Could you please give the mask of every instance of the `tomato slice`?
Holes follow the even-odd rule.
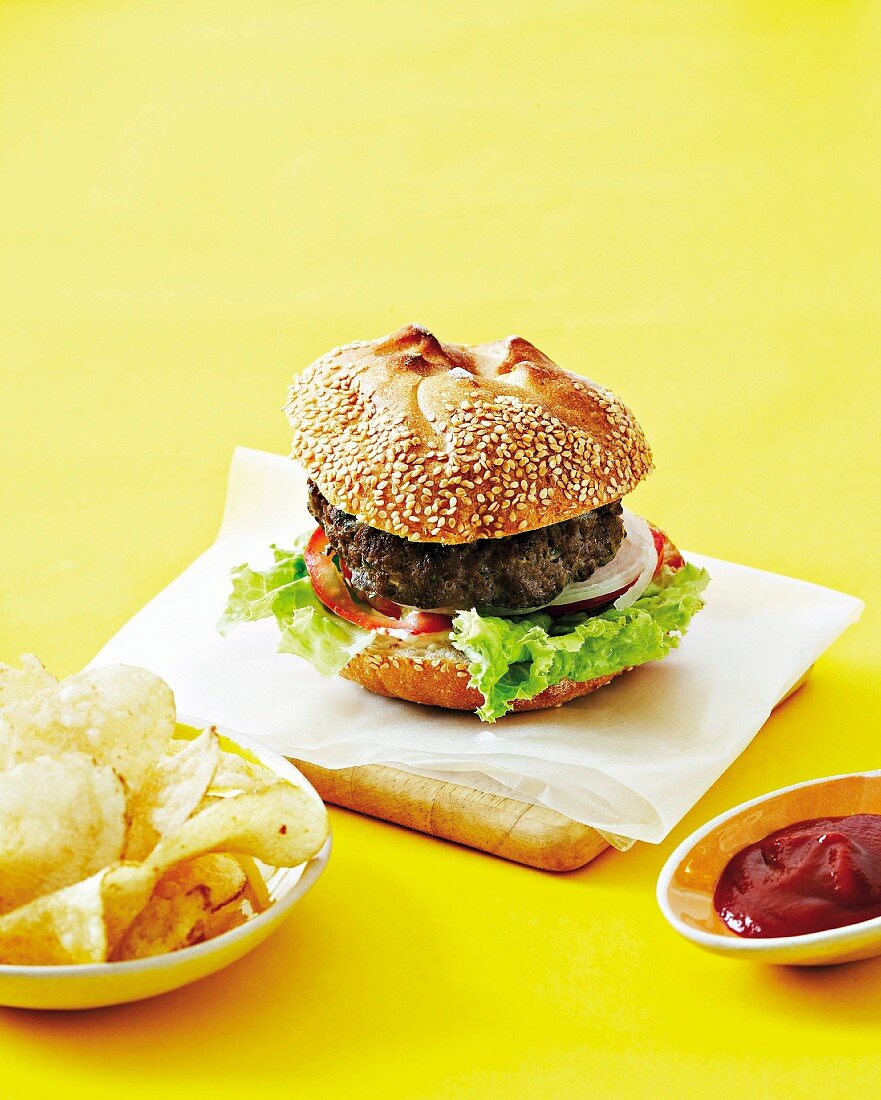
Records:
[[[387,632],[403,630],[415,635],[450,631],[452,620],[449,616],[415,610],[402,616],[400,607],[391,601],[377,601],[383,610],[362,602],[355,598],[333,560],[333,552],[323,528],[317,527],[304,549],[304,560],[316,596],[327,608],[347,621],[364,629]]]
[[[382,597],[365,597],[367,603],[375,610],[394,619],[400,619],[402,612],[401,606],[393,601]]]
[[[673,545],[665,533],[650,524],[650,528],[658,555],[658,562],[654,576],[656,577],[660,570],[665,566],[675,570],[681,568],[685,563],[680,553]]]

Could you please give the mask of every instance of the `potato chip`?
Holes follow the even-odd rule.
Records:
[[[268,907],[272,901],[266,879],[254,859],[249,856],[239,855],[238,859],[247,879],[248,894],[260,911]]]
[[[200,803],[216,771],[221,753],[216,733],[213,729],[207,729],[192,741],[183,743],[183,748],[155,763],[148,772],[141,787],[132,800],[132,823],[125,857],[135,860],[142,860],[152,851],[162,834],[174,830],[183,824]]]
[[[165,882],[169,881],[179,889],[189,883],[197,882],[206,888],[211,912],[241,896],[247,885],[247,877],[237,858],[233,855],[216,853],[199,857],[194,860],[178,865],[164,875],[157,887],[156,893],[160,893]]]
[[[246,885],[246,877],[235,857],[214,853],[175,866],[160,878],[147,905],[130,926],[113,953],[113,960],[147,957],[181,949],[205,938],[206,921],[214,912],[241,897]]]
[[[108,954],[113,951],[131,924],[148,903],[160,873],[148,864],[122,862],[107,868],[102,880],[102,895]]]
[[[154,898],[138,916],[123,937],[111,956],[111,961],[122,961],[159,955],[179,950],[199,941],[198,930],[210,911],[206,889],[196,884],[190,892],[179,894],[172,898]]]
[[[251,902],[246,898],[239,898],[222,907],[205,918],[202,928],[202,940],[212,939],[243,924],[256,914]]]
[[[105,924],[103,917],[102,885],[103,871],[85,880],[38,898],[0,918],[0,963],[24,965],[78,964],[100,962],[106,958],[107,944]]]
[[[207,793],[211,796],[237,794],[258,790],[277,782],[277,776],[262,765],[254,763],[237,754],[222,751],[216,772]]]
[[[32,655],[24,655],[21,659],[21,668],[17,669],[0,663],[0,713],[3,707],[18,701],[29,698],[42,688],[57,684],[57,679],[49,673],[38,659]]]
[[[38,897],[82,880],[120,858],[126,841],[127,813],[125,785],[108,765],[99,765],[82,753],[68,752],[54,758],[43,756],[16,766],[0,775],[0,914],[12,911]]]
[[[132,790],[137,790],[154,761],[162,755],[171,738],[175,724],[174,700],[170,689],[160,678],[143,669],[119,665],[83,671],[58,683],[37,685],[38,675],[31,669],[29,675],[36,690],[25,696],[19,688],[12,688],[10,702],[0,701],[0,770],[39,755],[77,749],[114,768]]]
[[[164,836],[150,857],[151,864],[161,870],[187,859],[211,852],[233,852],[254,857],[273,866],[296,866],[317,854],[327,837],[328,823],[324,806],[290,783],[280,782],[257,791],[218,800],[197,813],[175,832]]]

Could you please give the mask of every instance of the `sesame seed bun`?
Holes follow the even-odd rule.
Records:
[[[370,647],[352,660],[339,674],[379,695],[450,709],[474,711],[484,703],[482,692],[468,686],[469,675],[460,653],[451,647],[427,655],[424,647],[400,643],[396,647],[377,649]],[[513,705],[514,712],[553,708],[610,683],[621,672],[581,683],[565,680],[526,700],[516,700]]]
[[[579,516],[620,499],[646,477],[651,468],[651,451],[631,411],[607,389],[560,368],[525,339],[514,336],[487,344],[471,346],[443,344],[425,329],[411,324],[382,339],[339,347],[312,363],[292,384],[286,410],[293,432],[292,453],[331,504],[372,527],[410,540],[454,545],[530,531]]]

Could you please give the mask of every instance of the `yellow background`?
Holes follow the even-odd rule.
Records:
[[[71,673],[214,537],[233,445],[286,449],[281,403],[289,374],[331,346],[419,320],[447,339],[472,342],[519,331],[562,363],[612,386],[634,407],[655,449],[657,470],[636,501],[687,547],[846,589],[868,600],[866,616],[820,663],[813,677],[663,845],[607,854],[585,871],[556,878],[341,812],[332,813],[337,846],[327,874],[284,931],[247,960],[199,985],[139,1006],[61,1017],[0,1010],[0,1093],[4,1096],[208,1096],[846,1096],[875,1094],[880,1066],[881,961],[821,973],[763,969],[705,956],[672,935],[654,905],[654,879],[674,844],[711,815],[755,794],[811,776],[881,765],[878,307],[881,8],[846,0],[502,3],[36,2],[0,6],[2,105],[2,387],[0,393],[0,658],[35,650],[59,673]]]

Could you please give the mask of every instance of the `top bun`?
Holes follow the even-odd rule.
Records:
[[[293,382],[285,410],[293,430],[292,453],[329,502],[369,526],[410,540],[454,544],[513,535],[570,519],[622,498],[651,471],[651,449],[630,410],[608,390],[560,368],[525,339],[515,336],[481,345],[442,344],[426,329],[410,324],[387,337],[337,348],[315,361]]]

